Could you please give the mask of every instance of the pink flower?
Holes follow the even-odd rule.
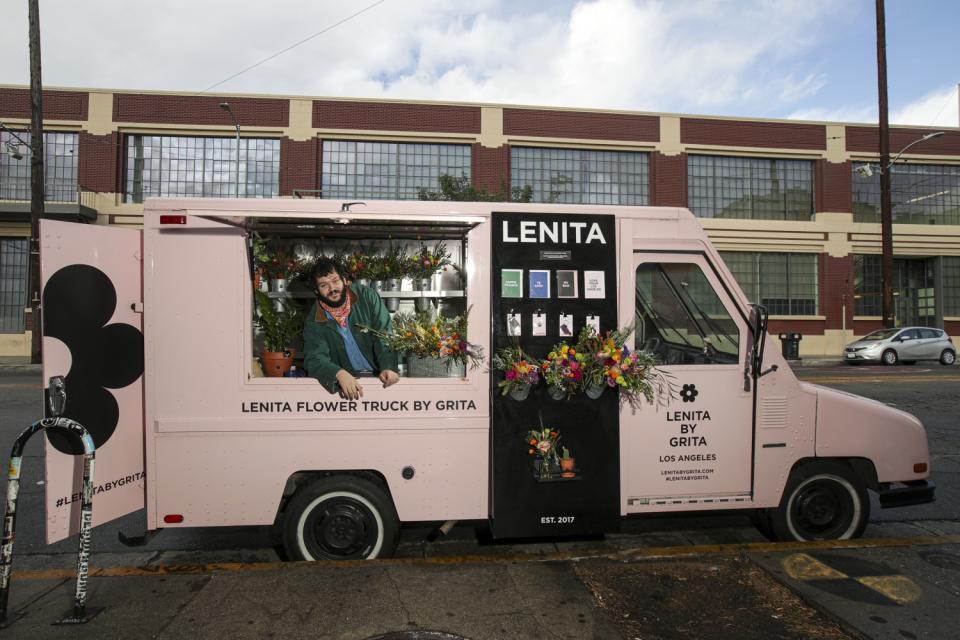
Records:
[[[513,380],[515,379],[517,375],[515,371],[511,370],[510,370],[506,372],[506,379],[509,380]]]
[[[537,445],[537,449],[544,453],[548,452],[551,448],[551,444],[547,441],[540,441]]]

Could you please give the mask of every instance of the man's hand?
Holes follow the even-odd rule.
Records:
[[[341,393],[346,399],[355,400],[363,396],[362,387],[355,377],[342,368],[336,375],[336,379],[341,389]]]
[[[394,371],[390,370],[383,370],[379,375],[380,380],[383,384],[384,388],[391,386],[399,381],[400,377],[398,373]]]

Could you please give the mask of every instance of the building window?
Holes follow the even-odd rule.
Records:
[[[533,187],[532,201],[539,202],[581,204],[647,205],[649,197],[649,154],[637,152],[601,151],[574,149],[512,147],[511,152],[511,188]]]
[[[855,300],[854,313],[859,316],[882,316],[882,257],[878,255],[854,255],[854,296]]]
[[[771,315],[816,315],[818,308],[817,254],[749,252],[721,252],[722,258],[749,299],[765,306]]]
[[[813,161],[801,160],[690,155],[688,159],[688,200],[690,208],[697,217],[781,220],[812,220],[814,211]]]
[[[469,145],[324,140],[323,145],[321,175],[322,198],[417,199],[418,189],[439,190],[439,177],[444,174],[456,177],[471,176],[471,149]]]
[[[943,315],[949,317],[956,317],[960,316],[960,257],[943,257],[941,260],[943,292]]]
[[[890,172],[891,184],[892,222],[908,224],[940,224],[953,225],[960,224],[960,165],[898,164],[893,166]],[[854,163],[852,177],[854,222],[880,223],[880,170],[874,165]],[[869,165],[870,171],[863,170]]]
[[[138,202],[147,197],[234,197],[236,193],[237,173],[236,139],[167,136],[127,135],[125,202]],[[240,197],[275,197],[279,195],[280,144],[278,140],[250,138],[241,138],[240,143]]]
[[[24,238],[0,238],[0,333],[10,333],[19,334],[25,332],[24,319],[24,314],[27,302],[28,258],[28,240]]]
[[[77,162],[78,152],[78,134],[66,132],[44,132],[44,162],[45,201],[76,202],[78,197]],[[30,150],[31,134],[27,131],[12,132],[0,129],[0,200],[31,200],[31,159]],[[23,157],[18,160],[13,157],[14,150]]]

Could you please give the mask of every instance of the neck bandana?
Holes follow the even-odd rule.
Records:
[[[346,327],[348,318],[351,308],[349,291],[346,287],[343,294],[345,297],[344,303],[338,307],[331,307],[318,298],[318,305],[331,315],[331,317],[342,327]]]

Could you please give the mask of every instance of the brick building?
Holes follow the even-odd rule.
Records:
[[[467,175],[475,185],[493,191],[531,185],[535,201],[680,206],[692,209],[751,299],[769,306],[772,332],[798,331],[804,334],[801,354],[839,354],[844,343],[880,326],[880,254],[878,129],[869,125],[510,106],[243,95],[207,96],[161,92],[49,89],[44,92],[47,211],[50,216],[97,224],[140,226],[145,196],[233,196],[238,189],[241,197],[414,198],[418,187],[435,187],[439,174]],[[892,166],[897,323],[944,326],[953,335],[960,335],[960,129],[891,128],[891,157],[911,145]],[[30,321],[26,292],[29,191],[29,92],[25,86],[0,86],[0,331],[0,355],[28,354]],[[227,100],[242,129],[238,172],[233,116],[219,104]]]

